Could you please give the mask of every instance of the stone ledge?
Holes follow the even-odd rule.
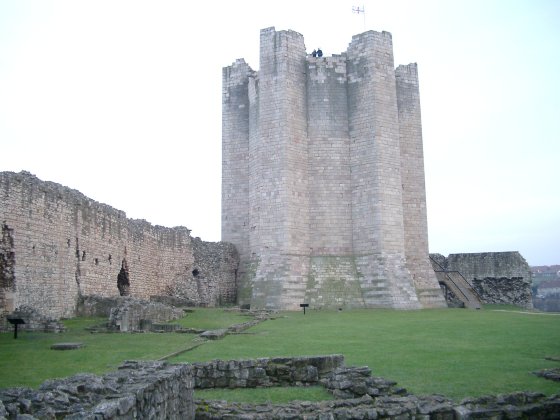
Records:
[[[533,372],[532,373],[537,376],[550,380],[557,382],[560,382],[560,368],[552,368],[548,369],[544,369],[539,371]]]
[[[84,346],[83,343],[72,343],[68,342],[70,343],[56,343],[52,345],[51,345],[50,349],[53,350],[73,350],[81,348]]]

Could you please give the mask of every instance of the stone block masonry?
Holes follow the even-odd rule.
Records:
[[[94,201],[79,192],[52,182],[44,182],[29,173],[0,172],[0,221],[2,228],[0,247],[0,313],[10,312],[21,306],[31,306],[43,315],[51,318],[70,317],[76,315],[76,307],[81,297],[92,295],[107,297],[118,296],[117,279],[122,268],[128,275],[129,286],[126,291],[133,297],[149,300],[150,296],[179,294],[181,298],[203,306],[234,303],[236,299],[236,273],[238,262],[236,249],[230,244],[211,244],[190,236],[190,231],[184,227],[167,228],[153,225],[143,220],[128,219],[124,212]]]
[[[48,380],[36,390],[25,388],[0,389],[0,419],[183,419],[309,419],[506,419],[557,419],[560,408],[560,395],[547,397],[542,394],[525,392],[465,399],[459,403],[440,395],[426,396],[415,396],[396,386],[396,382],[372,376],[370,368],[345,366],[342,355],[269,358],[246,360],[215,361],[203,363],[170,365],[164,362],[126,362],[117,370],[101,377],[89,374],[80,374],[64,379]],[[227,388],[322,385],[337,399],[317,402],[294,401],[288,404],[253,404],[221,401],[196,400],[196,389],[229,387]]]
[[[438,253],[431,256],[440,268],[449,271],[458,271],[474,288],[484,303],[495,304],[511,304],[530,309],[532,308],[532,275],[530,267],[522,255],[516,251],[509,252],[495,252],[450,254],[447,258]]]
[[[305,302],[317,307],[385,307],[409,309],[446,306],[428,258],[428,238],[418,76],[416,64],[394,68],[391,33],[370,31],[354,36],[346,52],[330,57],[312,57],[307,55],[302,35],[294,31],[278,31],[268,27],[260,33],[260,70],[254,72],[242,58],[223,70],[222,115],[223,143],[222,197],[222,240],[236,244],[240,254],[239,283],[239,303],[267,309],[299,309],[299,304]]]
[[[164,362],[125,362],[116,372],[112,372],[101,377],[90,374],[80,374],[64,379],[49,380],[42,384],[38,390],[19,388],[0,390],[0,418],[53,419],[172,419],[180,420],[195,418],[195,407],[193,399],[194,384],[191,366],[186,364],[170,365]]]
[[[195,383],[195,388],[201,389],[214,388],[247,388],[281,386],[302,386],[317,385],[319,381],[329,375],[336,369],[344,365],[344,357],[340,355],[317,356],[264,358],[244,360],[232,360],[226,361],[218,360],[193,364],[193,372]]]

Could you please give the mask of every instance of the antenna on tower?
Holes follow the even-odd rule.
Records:
[[[363,4],[361,8],[358,6],[352,6],[352,12],[358,14],[363,14],[364,24],[364,32],[366,29],[366,22],[365,11],[365,7]]]

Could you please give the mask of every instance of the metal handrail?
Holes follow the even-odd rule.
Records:
[[[446,277],[450,277],[447,273],[451,273],[453,272],[458,273],[461,277],[469,286],[476,296],[478,298],[479,302],[482,302],[482,298],[480,295],[473,286],[459,271],[455,270],[447,270],[442,267],[433,257],[429,255],[430,260],[432,260],[441,270],[442,271],[434,270],[436,272],[442,272],[446,273],[446,276]],[[454,281],[450,278],[453,282],[456,285]]]
[[[465,297],[466,301],[470,301],[470,300],[461,287],[458,286],[455,282],[449,275],[447,271],[443,271],[446,275],[446,277],[457,289],[461,294]]]

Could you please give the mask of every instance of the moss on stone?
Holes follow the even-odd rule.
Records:
[[[312,267],[307,280],[306,297],[306,301],[314,306],[330,308],[341,307],[358,307],[363,306],[363,297],[359,277],[353,257],[330,256],[312,257]],[[317,278],[322,279],[318,282]]]

